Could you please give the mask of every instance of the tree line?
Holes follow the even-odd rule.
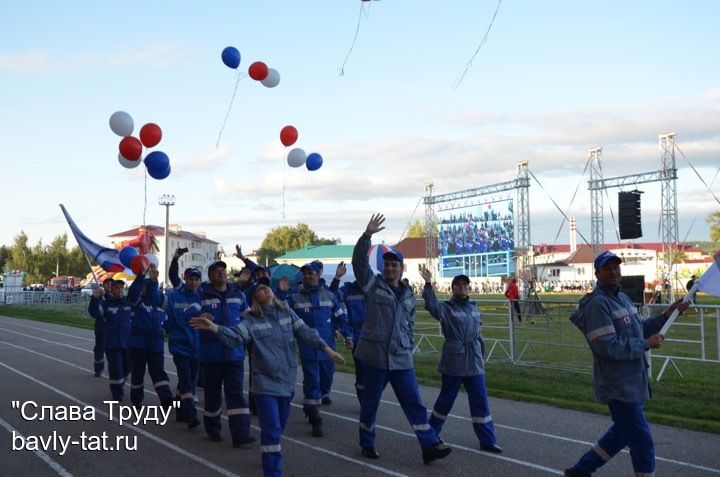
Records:
[[[31,247],[27,234],[23,230],[14,237],[12,245],[8,246],[0,246],[0,271],[8,270],[22,270],[26,272],[24,284],[39,283],[46,284],[54,275],[83,277],[90,272],[90,268],[78,245],[69,250],[67,246],[68,238],[66,233],[58,236],[46,246],[41,239]]]
[[[26,233],[22,231],[14,237],[12,246],[0,246],[0,272],[6,269],[26,271],[25,283],[47,283],[54,275],[84,277],[90,270],[88,264],[79,247],[67,248],[68,234],[62,234],[45,246],[41,240],[31,247]],[[284,254],[308,246],[335,245],[341,242],[338,238],[321,238],[306,224],[300,223],[295,226],[281,226],[274,228],[267,233],[261,244],[258,257],[259,264],[275,264],[275,258]],[[709,215],[706,220],[710,228],[710,241],[696,244],[707,253],[715,253],[720,242],[720,210]],[[418,220],[407,224],[405,237],[424,237],[426,232],[424,221]],[[437,234],[437,224],[432,227]]]

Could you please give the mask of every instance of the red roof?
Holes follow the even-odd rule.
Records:
[[[405,238],[395,245],[393,247],[401,253],[405,259],[425,259],[426,255],[426,245],[424,237],[414,237],[410,238]],[[437,241],[436,243],[436,251],[437,249]]]
[[[663,253],[663,243],[657,242],[640,243],[630,242],[625,243],[605,243],[603,246],[604,249],[627,249],[652,250],[659,253]],[[570,246],[566,244],[557,244],[553,245],[545,244],[538,244],[533,246],[534,251],[541,254],[552,253],[568,253],[570,250]],[[678,249],[688,252],[702,253],[702,250],[692,245],[684,244],[679,244]],[[583,244],[578,246],[578,250],[582,247],[586,247],[588,246]]]
[[[170,232],[170,236],[172,236],[194,241],[200,241],[212,243],[218,243],[200,235],[194,234],[190,232],[182,231],[173,231],[171,228]],[[138,226],[128,230],[110,235],[108,237],[135,237],[140,233],[142,226]],[[153,225],[146,225],[144,228],[146,232],[156,237],[165,236],[165,228]]]

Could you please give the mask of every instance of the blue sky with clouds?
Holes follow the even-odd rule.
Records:
[[[165,211],[156,202],[162,193],[177,196],[170,218],[188,230],[202,230],[227,248],[238,242],[248,249],[256,247],[271,227],[305,222],[321,235],[353,243],[373,211],[385,212],[389,225],[381,238],[391,243],[399,238],[408,221],[423,217],[422,205],[413,213],[429,181],[439,194],[513,179],[517,161],[526,160],[546,191],[531,181],[531,241],[552,243],[563,218],[550,202],[549,195],[578,220],[579,230],[589,238],[589,193],[582,173],[589,148],[602,146],[606,178],[660,169],[658,134],[673,131],[683,152],[709,184],[720,166],[720,2],[618,1],[599,2],[504,0],[488,38],[458,88],[453,87],[489,25],[498,1],[331,0],[304,2],[284,1],[170,2],[8,2],[3,6],[0,33],[0,150],[4,193],[0,242],[7,245],[20,230],[46,242],[68,230],[57,204],[63,202],[87,235],[101,242],[108,235],[141,223],[147,194],[146,223],[163,224]],[[168,153],[174,172],[164,181],[147,180],[147,193],[141,168],[126,171],[117,162],[118,137],[109,130],[108,118],[116,109],[130,112],[137,127],[153,121],[162,127],[165,137],[155,149]],[[720,208],[681,155],[677,155],[680,238],[707,240],[705,217]],[[263,61],[280,72],[281,84],[272,90],[243,77],[218,148],[216,143],[238,75],[223,65],[219,53],[229,44],[241,50],[243,75],[252,61]],[[278,133],[286,123],[296,126],[300,134],[297,146],[324,156],[324,166],[316,172],[286,167]],[[642,185],[645,241],[659,241],[660,186]],[[361,18],[359,33],[342,77],[338,74]],[[616,207],[616,191],[611,191],[605,206]],[[605,238],[615,236],[607,213]],[[572,206],[569,198],[580,183],[580,191]],[[711,188],[720,198],[720,177]]]

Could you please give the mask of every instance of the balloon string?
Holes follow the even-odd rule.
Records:
[[[245,76],[238,70],[238,75],[236,81],[235,87],[233,93],[229,106],[221,128],[218,137],[216,144],[216,150],[219,146],[219,143],[221,139],[222,134],[225,127],[232,108],[238,87],[240,79]]]
[[[494,23],[497,14],[501,4],[502,0],[498,0],[496,8],[489,25],[479,45],[467,63],[464,70],[456,81],[453,86],[455,90],[457,89],[472,65],[473,61],[483,46],[486,42],[491,29]]]
[[[358,17],[358,20],[354,37],[350,48],[346,55],[343,63],[340,69],[339,76],[344,76],[344,69],[347,62],[354,48],[358,35],[364,10],[363,11],[364,6],[364,2],[360,2],[360,9]]]
[[[286,162],[284,156],[283,158],[283,176],[282,197],[282,218],[286,220],[286,208],[285,210],[286,205],[285,201],[286,181],[286,175],[287,167]],[[284,149],[287,151],[287,148]]]
[[[143,229],[145,228],[146,222],[147,197],[147,169],[145,166],[144,171],[144,200],[143,219],[142,223],[143,225]]]

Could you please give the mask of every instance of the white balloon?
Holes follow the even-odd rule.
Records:
[[[125,168],[131,169],[136,167],[140,165],[142,162],[142,160],[130,160],[126,158],[119,153],[118,154],[118,160],[121,166]]]
[[[123,111],[117,111],[110,116],[109,123],[110,127],[113,132],[119,136],[124,137],[131,136],[134,129],[134,122],[131,116],[127,113]]]
[[[279,84],[280,80],[280,76],[278,71],[269,67],[267,77],[260,82],[264,85],[269,88],[273,88]]]
[[[287,161],[289,166],[295,168],[302,167],[305,163],[307,156],[304,150],[300,148],[295,148],[290,150],[288,154]]]
[[[145,256],[149,259],[151,263],[152,263],[157,267],[159,267],[159,257],[155,254],[146,254]]]

